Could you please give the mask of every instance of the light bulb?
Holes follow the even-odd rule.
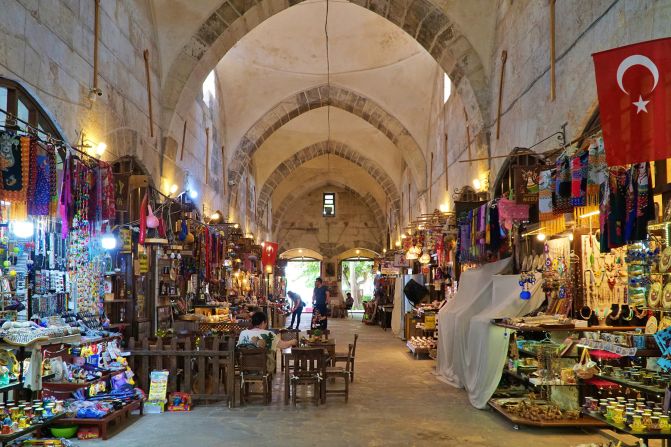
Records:
[[[192,199],[196,199],[198,196],[198,192],[192,189],[191,188],[188,192],[188,196]]]
[[[396,247],[400,247],[401,245],[401,241],[399,240],[397,240],[395,244]]]
[[[239,224],[236,223],[234,226],[235,229],[238,229],[239,228]]]
[[[18,221],[13,223],[12,224],[12,231],[14,235],[18,238],[23,239],[27,239],[33,236],[34,232],[34,224],[30,221]]]
[[[537,236],[537,240],[542,241],[546,240],[546,235],[543,233],[538,233]]]
[[[440,212],[445,213],[447,213],[449,210],[449,205],[446,203],[442,204],[440,204],[439,208]]]
[[[211,220],[216,220],[220,219],[220,215],[219,212],[215,212],[210,216]]]
[[[96,155],[101,156],[104,154],[107,148],[107,147],[106,143],[102,142],[100,142],[100,143],[96,145],[95,150]]]
[[[169,190],[170,194],[175,194],[177,192],[178,188],[179,187],[175,184],[172,184]]]
[[[569,233],[568,237],[569,241],[573,241],[574,240],[574,236],[572,232],[570,233]]]
[[[473,180],[473,186],[476,191],[478,191],[481,189],[482,185],[481,180],[476,178],[476,179]]]
[[[101,245],[103,249],[108,250],[113,250],[116,248],[117,244],[117,239],[114,234],[110,233],[107,233],[102,236],[101,241]]]

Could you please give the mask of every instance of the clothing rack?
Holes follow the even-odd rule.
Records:
[[[12,130],[18,132],[23,132],[43,143],[61,147],[78,153],[100,164],[107,163],[95,157],[94,157],[87,153],[61,139],[56,138],[51,136],[51,134],[44,131],[31,125],[26,121],[21,119],[17,116],[1,108],[0,109],[0,113],[3,113],[6,117],[5,123],[0,126],[5,128],[7,130]],[[27,130],[19,129],[16,123],[18,122],[22,123],[26,126]],[[46,140],[39,136],[40,133],[46,135]],[[13,124],[9,124],[9,122],[13,122]],[[58,154],[58,150],[54,152]]]

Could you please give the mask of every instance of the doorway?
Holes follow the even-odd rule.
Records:
[[[320,276],[321,270],[321,262],[315,259],[310,259],[302,258],[300,259],[293,259],[288,261],[285,271],[287,283],[287,291],[291,291],[298,294],[306,304],[304,312],[312,312],[312,297],[315,280]]]
[[[345,297],[347,292],[351,292],[354,300],[353,310],[361,312],[364,310],[363,301],[373,300],[374,288],[374,278],[373,267],[374,263],[372,259],[359,257],[346,259],[341,262],[341,288],[342,296]]]

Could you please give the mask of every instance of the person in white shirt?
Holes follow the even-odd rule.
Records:
[[[252,315],[251,320],[252,328],[243,330],[240,334],[237,346],[254,346],[267,348],[273,355],[279,349],[284,349],[296,345],[297,340],[283,340],[277,335],[267,329],[268,325],[267,317],[265,313],[261,311],[257,311]]]

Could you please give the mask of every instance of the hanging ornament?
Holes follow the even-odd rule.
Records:
[[[523,290],[520,293],[520,299],[524,300],[528,300],[531,298],[530,285],[535,284],[536,280],[534,273],[526,272],[520,273],[520,279],[519,284]]]

